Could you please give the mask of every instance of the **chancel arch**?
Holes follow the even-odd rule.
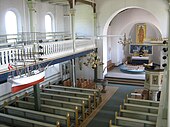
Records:
[[[157,37],[161,37],[165,38],[162,36],[162,32],[159,21],[152,13],[142,8],[136,7],[126,7],[128,8],[124,8],[117,11],[110,16],[105,24],[103,31],[103,35],[113,35],[112,37],[104,38],[103,39],[103,52],[107,52],[107,54],[105,53],[103,53],[104,62],[106,62],[109,60],[110,60],[117,65],[121,64],[124,60],[125,59],[124,52],[128,51],[128,47],[125,47],[117,43],[122,36],[126,33],[126,38],[130,37],[135,44],[136,37],[135,28],[136,24],[141,23],[146,23],[149,29],[148,31],[151,31],[156,34]]]

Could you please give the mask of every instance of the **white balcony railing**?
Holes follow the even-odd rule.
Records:
[[[27,32],[27,36],[23,34],[22,39],[18,38],[15,38],[15,40],[25,40],[23,41],[13,41],[13,45],[11,42],[7,47],[4,47],[4,44],[0,49],[0,73],[1,73],[8,70],[8,65],[9,63],[13,63],[16,59],[18,60],[22,60],[23,58],[23,55],[21,54],[26,54],[24,57],[25,59],[30,60],[28,59],[33,59],[32,50],[33,52],[33,44],[36,42],[43,47],[42,52],[43,50],[43,55],[40,57],[45,58],[45,61],[59,58],[71,55],[96,48],[93,38],[77,38],[74,43],[67,33],[66,35],[65,35],[61,33],[59,34],[59,32],[57,37],[57,33],[50,34],[54,37],[49,40],[48,40],[42,36],[44,34],[37,34],[36,32],[36,39],[31,39],[33,33],[28,34]],[[24,48],[24,53],[23,52],[23,48],[18,48],[19,46],[23,46]],[[75,49],[73,48],[73,44],[75,45]],[[59,35],[62,36],[61,38],[58,37]],[[43,37],[41,39],[40,35]],[[21,34],[17,35],[19,37],[20,35]],[[9,42],[6,42],[3,44],[7,43]]]

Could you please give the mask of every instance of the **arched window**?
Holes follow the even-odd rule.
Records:
[[[7,40],[8,38],[7,42],[10,43],[15,43],[17,40],[17,35],[13,35],[16,34],[17,34],[18,30],[17,29],[17,19],[16,14],[12,11],[7,11],[5,16],[5,20],[6,34],[11,34],[7,36]]]
[[[12,11],[8,11],[7,13],[6,11],[5,20],[6,34],[17,34],[17,19],[16,14]]]
[[[51,15],[47,14],[46,16],[45,14],[45,25],[46,35],[46,39],[50,39],[48,40],[52,39],[52,37],[49,32],[52,32],[52,19]]]
[[[46,15],[45,16],[45,28],[46,32],[52,32],[52,17],[48,14]]]

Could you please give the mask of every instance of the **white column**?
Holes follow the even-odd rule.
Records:
[[[94,41],[96,41],[97,33],[97,13],[93,13],[94,15],[94,39],[93,40],[95,45],[97,46],[96,42]],[[98,77],[97,74],[98,67],[97,66],[94,70],[94,80],[96,81]],[[95,52],[97,53],[97,48]],[[95,59],[96,59],[96,58],[95,57]]]
[[[170,127],[170,85],[169,87],[170,83],[170,56],[169,58],[170,55],[168,55],[168,57],[167,64],[168,66],[167,69],[168,67],[167,72],[167,84],[166,82],[167,87],[167,96],[166,100],[168,100],[166,102],[168,103],[167,108],[168,112],[167,113],[167,127]],[[169,2],[169,33],[168,42],[169,40],[168,45],[168,54],[170,54],[170,0]],[[166,91],[162,91],[165,92],[166,92]]]
[[[70,10],[70,21],[71,33],[73,41],[73,50],[75,53],[75,47],[76,49],[75,44],[75,9],[73,8],[71,9]]]
[[[35,0],[27,0],[28,8],[29,8],[30,20],[30,32],[36,32],[36,15],[35,4],[36,4]],[[34,98],[35,110],[40,111],[41,109],[40,94],[40,89],[39,84],[37,84],[33,86],[34,90]],[[32,36],[32,40],[36,40],[36,34],[33,34]]]
[[[75,7],[75,0],[72,0],[71,4],[70,2],[70,22],[71,32],[73,43],[73,51],[74,53],[76,48],[75,43],[75,11],[76,11],[74,7]],[[76,74],[75,63],[75,59],[72,59],[72,78],[74,88],[76,85]]]
[[[36,32],[36,13],[35,4],[36,4],[35,0],[28,0],[27,2],[29,10],[30,20],[30,31],[32,32]]]
[[[97,13],[94,13],[94,37],[98,36],[97,35]]]

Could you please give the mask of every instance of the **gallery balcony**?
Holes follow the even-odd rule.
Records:
[[[35,44],[38,44],[43,49],[40,49],[42,53],[40,57],[44,60],[39,63],[47,63],[53,60],[53,64],[55,64],[68,60],[87,54],[93,51],[96,47],[94,38],[90,37],[76,36],[76,38],[72,39],[71,35],[67,33],[19,33],[21,34],[11,35],[0,35],[0,76],[1,80],[5,80],[5,77],[7,77],[7,73],[9,72],[8,67],[8,63],[12,64],[15,60],[15,59],[19,60],[23,60],[24,59],[29,60],[33,59],[34,56],[32,55],[34,50],[33,49]],[[24,53],[23,51],[20,47],[24,47]]]

